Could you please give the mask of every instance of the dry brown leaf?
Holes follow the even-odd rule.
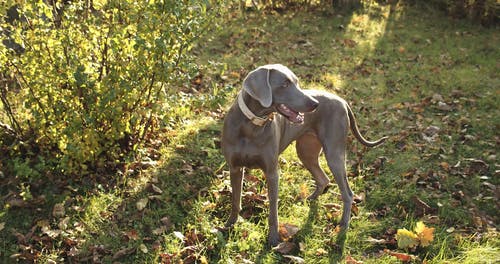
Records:
[[[124,232],[125,236],[129,239],[134,241],[139,239],[139,235],[137,231],[138,230],[132,229],[131,230]]]
[[[296,247],[296,244],[294,243],[285,241],[280,243],[275,247],[274,246],[273,250],[284,255],[291,253]]]
[[[396,252],[386,249],[384,249],[384,252],[390,255],[395,257],[400,260],[404,262],[408,262],[414,259],[416,259],[416,257],[410,254]]]
[[[60,203],[58,203],[54,205],[52,212],[52,215],[57,218],[63,217],[65,215],[65,211],[64,202]]]
[[[123,257],[131,254],[135,252],[136,250],[136,248],[132,247],[128,248],[125,248],[118,251],[113,255],[112,259],[115,260],[119,259]]]
[[[165,226],[161,226],[152,230],[152,234],[156,235],[160,235],[166,232],[167,230],[167,228]]]
[[[279,234],[283,241],[287,241],[288,240],[292,237],[299,231],[299,227],[295,225],[287,223],[280,223],[279,226]]]
[[[167,216],[164,217],[160,219],[160,220],[163,225],[167,228],[170,228],[172,225],[172,223],[169,217]]]
[[[351,205],[351,209],[352,215],[353,213],[356,217],[359,213],[359,210],[357,206],[354,204]]]
[[[345,263],[348,264],[362,264],[363,262],[364,261],[359,261],[353,258],[352,256],[348,255],[347,255],[345,259]]]
[[[23,199],[17,198],[11,198],[13,199],[9,199],[6,203],[12,208],[19,207],[23,207],[27,206],[27,204]]]
[[[341,209],[342,209],[342,205],[334,203],[327,203],[323,205],[326,209],[330,210],[334,210],[337,211]]]

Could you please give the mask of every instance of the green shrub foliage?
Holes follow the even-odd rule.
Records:
[[[489,26],[493,25],[498,24],[500,16],[500,6],[497,0],[432,0],[433,3],[440,8],[448,12],[452,16],[458,18],[467,18],[473,21],[479,22],[484,25]]]
[[[168,119],[165,103],[170,93],[175,93],[177,86],[198,70],[188,55],[194,41],[210,26],[217,11],[213,8],[220,5],[215,1],[201,0],[183,0],[145,1],[141,0],[47,1],[25,1],[7,0],[0,3],[0,13],[3,17],[0,26],[0,62],[2,111],[4,134],[8,129],[17,139],[17,145],[4,150],[7,155],[28,159],[42,159],[48,157],[58,172],[66,174],[84,174],[92,169],[130,159],[144,143],[158,123]]]

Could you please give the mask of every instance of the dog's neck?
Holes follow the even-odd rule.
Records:
[[[238,95],[238,104],[239,108],[242,112],[254,125],[261,126],[265,125],[268,121],[272,120],[274,113],[273,108],[263,108],[261,104],[256,100],[252,98],[249,94],[242,90]]]

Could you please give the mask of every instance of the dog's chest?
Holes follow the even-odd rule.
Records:
[[[266,161],[265,157],[272,157],[272,155],[265,155],[269,152],[273,152],[270,146],[266,146],[261,144],[256,144],[251,140],[245,138],[241,138],[234,147],[231,152],[231,163],[236,166],[251,168],[261,168],[265,167]]]

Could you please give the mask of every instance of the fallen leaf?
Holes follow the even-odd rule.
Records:
[[[317,255],[315,256],[320,256],[328,254],[328,253],[325,249],[321,248],[317,249],[315,253]]]
[[[1,222],[0,225],[0,231],[2,231],[3,230],[5,226],[5,222]]]
[[[432,97],[431,101],[434,103],[436,103],[440,101],[444,101],[444,99],[442,95],[437,93],[435,93]]]
[[[123,257],[131,254],[135,252],[137,250],[133,247],[129,247],[131,248],[125,248],[118,251],[113,255],[112,259],[115,260],[119,259]]]
[[[398,248],[405,249],[410,248],[414,248],[418,245],[419,241],[417,235],[412,232],[408,230],[403,228],[404,229],[399,229],[397,230],[396,239],[398,243]]]
[[[142,243],[139,247],[139,250],[145,254],[149,253],[148,252],[148,249],[146,245]]]
[[[296,247],[295,243],[285,241],[280,243],[276,246],[277,247],[271,248],[275,251],[284,255],[287,254],[288,254],[293,251]]]
[[[357,44],[357,42],[351,39],[344,39],[343,42],[344,46],[346,46],[350,48],[352,48],[356,46]]]
[[[65,210],[64,203],[58,203],[56,204],[55,204],[52,211],[52,215],[57,218],[63,217],[65,214]]]
[[[385,239],[377,239],[370,236],[365,240],[368,242],[374,244],[386,244],[387,242],[387,240]]]
[[[136,202],[136,206],[137,210],[141,211],[147,206],[148,202],[149,199],[147,198],[144,198],[140,199],[140,200]]]
[[[301,264],[306,263],[304,259],[296,256],[288,255],[283,255],[283,257],[291,261],[289,262],[292,263]]]
[[[334,203],[327,203],[323,205],[326,209],[330,210],[334,210],[333,209],[336,211],[337,211],[341,209],[342,209],[342,205]]]
[[[165,226],[161,226],[152,230],[152,234],[156,235],[160,235],[166,232],[167,230],[167,228]]]
[[[466,159],[466,161],[470,162],[469,170],[469,174],[474,174],[478,173],[480,174],[485,173],[488,171],[489,167],[489,165],[485,162],[483,160],[477,159]]]
[[[151,184],[151,189],[154,193],[161,194],[163,193],[162,189],[158,187],[154,184]]]
[[[178,254],[176,253],[162,253],[160,254],[161,262],[162,263],[174,263],[174,257]]]
[[[80,253],[78,248],[76,247],[71,247],[68,253],[68,256],[74,257],[78,255]]]
[[[287,241],[288,240],[292,237],[299,231],[299,227],[295,225],[287,223],[280,223],[279,226],[279,234],[283,241]]]
[[[68,216],[64,217],[66,218],[61,219],[61,220],[58,224],[59,229],[64,230],[65,230],[69,227],[68,226],[70,219],[70,217]]]
[[[348,255],[347,255],[345,259],[345,263],[348,264],[362,264],[363,262],[364,261],[359,261],[354,259],[352,256]]]
[[[53,230],[48,226],[46,226],[41,228],[41,231],[49,237],[52,238],[56,238],[63,232],[60,230]]]
[[[301,199],[304,199],[309,196],[309,189],[307,184],[306,183],[302,183],[300,186],[300,188],[299,195]]]
[[[357,206],[354,204],[352,204],[351,207],[351,211],[353,215],[357,216],[359,214],[359,210]]]
[[[384,249],[384,253],[385,252],[390,255],[395,257],[400,260],[404,262],[408,262],[412,260],[412,259],[416,259],[416,257],[412,255],[408,254],[391,251],[387,249]]]
[[[444,169],[445,171],[449,171],[450,167],[449,163],[448,163],[444,161],[440,163],[440,167]]]
[[[438,101],[437,108],[438,110],[447,111],[451,111],[452,109],[452,107],[446,103],[440,101],[439,103]]]
[[[247,181],[253,183],[260,183],[261,181],[258,177],[252,174],[246,173],[245,173],[244,177],[245,181]]]
[[[203,264],[208,264],[208,261],[206,257],[205,256],[201,256],[199,259],[200,263]]]
[[[138,230],[132,229],[131,230],[124,232],[125,236],[129,239],[134,241],[139,239],[139,235],[137,231]]]
[[[173,233],[175,237],[176,237],[181,240],[184,240],[185,238],[185,237],[181,232],[175,231]]]
[[[419,216],[420,217],[433,211],[433,208],[416,196],[413,196],[411,201],[415,204],[415,215]]]
[[[418,222],[414,230],[417,235],[419,240],[420,240],[420,245],[424,247],[425,247],[431,244],[429,243],[432,242],[434,238],[433,234],[435,229],[436,228],[430,228],[426,226],[425,225],[421,220],[420,222]]]

